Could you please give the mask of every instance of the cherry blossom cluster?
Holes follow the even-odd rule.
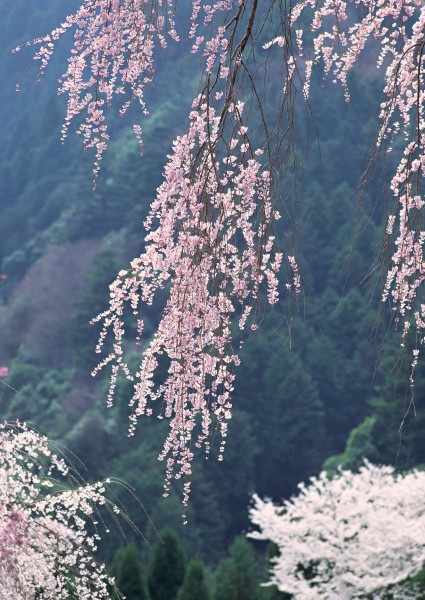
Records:
[[[218,427],[221,441],[219,452],[221,458],[232,408],[233,370],[240,360],[235,349],[246,326],[256,330],[256,310],[263,292],[271,305],[279,298],[277,276],[283,255],[276,250],[272,226],[279,216],[270,200],[271,168],[265,169],[261,162],[262,148],[254,149],[248,131],[248,122],[242,119],[243,103],[237,94],[244,93],[239,74],[244,71],[242,56],[251,37],[258,10],[258,0],[248,7],[243,0],[192,0],[187,11],[185,33],[190,51],[199,55],[205,86],[193,105],[186,133],[176,139],[165,173],[165,181],[159,190],[146,223],[148,233],[145,253],[133,261],[129,270],[121,272],[111,289],[110,309],[98,318],[104,325],[97,351],[101,350],[109,330],[113,332],[113,349],[94,372],[111,362],[112,373],[108,404],[112,400],[119,370],[135,382],[130,429],[132,435],[139,415],[152,413],[152,402],[158,400],[159,416],[170,419],[171,429],[160,458],[166,460],[166,493],[172,477],[190,476],[194,446],[204,446],[208,455],[211,437]],[[67,31],[74,31],[74,43],[66,73],[61,77],[59,92],[68,94],[68,108],[63,131],[64,140],[72,120],[77,119],[85,146],[96,148],[94,175],[98,173],[100,160],[107,146],[106,110],[118,99],[122,116],[135,100],[147,114],[146,89],[153,81],[158,50],[180,40],[181,33],[175,29],[177,4],[174,0],[82,0],[79,9],[48,35],[28,43],[39,47],[35,59],[40,61],[40,76],[44,73],[59,40]],[[131,374],[124,358],[124,323],[128,312],[140,313],[137,325],[137,339],[144,349],[140,370]],[[163,288],[170,294],[156,334],[147,348],[142,340],[145,306],[151,304],[157,291]],[[289,258],[294,280],[286,286],[299,294],[300,280],[295,258]],[[135,123],[134,132],[142,147],[142,127]],[[162,381],[157,376],[158,366],[168,374]],[[184,504],[188,497],[190,484],[188,478],[185,483]],[[269,141],[259,140],[263,148]]]
[[[107,574],[104,567],[96,562],[94,554],[99,537],[96,531],[96,508],[107,503],[104,482],[71,488],[67,479],[70,472],[64,460],[52,452],[47,439],[25,425],[19,424],[0,424],[0,598],[26,599],[66,600],[73,598],[87,600],[111,598],[107,587],[113,586],[113,581]],[[90,521],[93,533],[88,533],[87,525]]]
[[[395,586],[393,598],[418,598],[414,591],[401,583],[421,569],[425,559],[425,514],[423,505],[425,490],[425,473],[416,470],[405,475],[395,473],[392,467],[371,465],[367,460],[358,473],[343,470],[331,480],[326,473],[311,479],[308,485],[301,484],[299,495],[278,506],[255,495],[250,514],[251,520],[261,531],[248,534],[254,539],[274,541],[280,553],[273,561],[270,578],[271,584],[301,600],[349,600],[367,597],[376,600],[385,597],[385,588]]]
[[[74,31],[74,44],[66,71],[60,80],[59,93],[68,95],[67,112],[62,131],[62,141],[66,138],[71,122],[82,115],[76,132],[82,136],[85,148],[95,148],[94,176],[98,174],[100,161],[108,143],[109,135],[106,122],[106,111],[111,109],[115,98],[119,100],[119,112],[121,116],[125,114],[132,103],[137,102],[145,115],[149,113],[145,98],[146,88],[152,83],[156,69],[156,60],[160,49],[166,49],[169,43],[181,41],[175,25],[175,0],[84,0],[77,11],[67,17],[62,24],[47,35],[27,42],[26,46],[35,45],[38,49],[33,59],[40,62],[39,77],[43,75],[54,52],[57,41],[68,31]],[[227,75],[225,64],[227,57],[226,51],[228,42],[224,37],[227,29],[219,27],[217,35],[206,36],[206,28],[210,26],[216,14],[230,11],[233,2],[229,0],[211,3],[192,0],[189,38],[192,43],[192,53],[201,51],[209,73],[216,60],[220,62],[223,77]],[[141,143],[141,127],[137,123],[134,130]],[[199,28],[203,29],[203,35],[197,35]],[[22,50],[20,45],[15,51]]]
[[[283,255],[275,249],[272,225],[279,217],[270,200],[270,174],[260,166],[262,150],[254,151],[247,142],[247,126],[242,124],[243,103],[228,107],[234,120],[233,136],[227,148],[220,138],[220,118],[204,96],[199,96],[194,103],[187,132],[176,139],[165,171],[164,178],[145,224],[148,231],[145,249],[140,257],[132,261],[130,269],[121,271],[110,292],[110,309],[95,319],[104,321],[98,349],[99,353],[108,331],[112,329],[115,341],[113,349],[95,371],[112,362],[112,381],[109,397],[111,403],[118,371],[122,370],[126,377],[134,379],[123,358],[123,342],[127,304],[136,317],[139,342],[143,331],[145,306],[151,304],[158,289],[167,288],[168,299],[156,332],[148,347],[144,349],[140,368],[135,375],[134,395],[130,403],[132,409],[130,434],[134,431],[137,418],[143,414],[152,414],[152,402],[158,403],[160,416],[170,419],[170,431],[160,458],[166,460],[166,480],[190,475],[193,446],[204,446],[209,453],[212,428],[218,427],[221,435],[220,455],[223,450],[232,407],[231,400],[234,376],[233,369],[240,361],[234,346],[248,322],[256,329],[255,316],[252,312],[263,286],[270,304],[275,304],[279,297],[277,276]],[[155,375],[159,363],[167,367],[167,375],[161,382]],[[201,423],[196,428],[198,414]]]
[[[342,84],[349,101],[348,74],[358,62],[363,51],[375,44],[376,64],[386,72],[378,144],[384,143],[390,151],[398,139],[402,140],[401,158],[392,181],[392,189],[399,204],[397,213],[390,216],[388,230],[391,236],[396,222],[395,247],[383,295],[384,301],[391,295],[395,311],[409,322],[408,315],[412,313],[420,339],[424,338],[425,309],[418,296],[424,277],[425,269],[422,257],[425,233],[419,219],[423,203],[421,195],[422,178],[425,172],[424,131],[424,77],[423,60],[425,24],[425,4],[420,0],[300,0],[291,7],[288,19],[296,35],[290,36],[284,24],[281,32],[265,46],[280,46],[282,53],[282,64],[286,70],[284,96],[289,92],[289,83],[299,76],[302,65],[306,69],[302,92],[308,99],[312,68],[320,63],[327,77]],[[59,38],[69,30],[74,30],[74,45],[66,73],[62,77],[59,91],[68,95],[68,109],[63,131],[65,138],[71,121],[79,115],[86,115],[78,128],[86,145],[96,147],[95,176],[108,139],[105,112],[116,96],[122,98],[120,111],[123,115],[135,99],[146,114],[145,89],[153,80],[157,50],[181,38],[176,29],[176,0],[84,0],[78,10],[48,35],[28,43],[39,46],[35,58],[41,62],[40,73],[44,72]],[[187,30],[192,52],[201,52],[209,92],[221,79],[226,89],[225,113],[234,100],[235,83],[245,47],[255,18],[261,24],[272,19],[273,10],[263,6],[261,15],[257,2],[222,0],[210,3],[204,0],[191,0]],[[245,33],[236,34],[237,24],[244,21],[248,25]],[[141,144],[141,127],[136,123],[134,131]]]
[[[40,62],[40,77],[44,72],[54,51],[56,42],[69,30],[75,29],[74,45],[67,69],[60,81],[59,93],[68,94],[68,108],[62,132],[62,141],[66,138],[71,121],[79,115],[85,113],[85,118],[76,131],[82,135],[85,147],[96,147],[95,175],[98,170],[101,157],[107,146],[108,135],[105,120],[105,110],[111,107],[114,96],[122,96],[120,112],[124,114],[134,100],[139,102],[143,111],[147,112],[144,96],[145,87],[152,82],[154,71],[154,54],[157,44],[167,47],[167,33],[178,40],[175,30],[171,2],[147,2],[143,0],[85,0],[75,13],[68,16],[62,24],[44,37],[38,38],[26,44],[39,46],[34,58]]]
[[[377,143],[388,151],[396,150],[398,164],[390,184],[399,208],[389,216],[387,233],[391,241],[395,224],[394,240],[395,245],[383,295],[384,302],[391,296],[393,308],[406,323],[404,333],[414,321],[421,342],[425,342],[425,304],[421,304],[420,293],[425,277],[425,266],[423,255],[425,232],[422,215],[424,202],[422,189],[425,172],[425,105],[424,101],[425,78],[423,65],[425,42],[425,4],[420,0],[321,0],[301,0],[294,5],[291,14],[291,26],[296,30],[294,58],[288,66],[289,77],[300,74],[301,64],[305,65],[304,95],[308,97],[312,67],[319,64],[326,77],[343,85],[347,102],[350,98],[347,77],[352,68],[358,63],[363,51],[368,47],[370,56],[376,53],[376,65],[384,71],[384,99],[381,105],[379,133]],[[287,37],[277,36],[265,46],[287,47]],[[307,37],[313,42],[304,43]]]

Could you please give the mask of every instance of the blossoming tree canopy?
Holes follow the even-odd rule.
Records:
[[[112,364],[110,403],[120,369],[134,384],[130,434],[139,415],[152,412],[152,401],[158,401],[160,416],[170,418],[170,431],[161,457],[167,460],[167,479],[190,475],[194,443],[209,452],[211,427],[219,426],[223,446],[232,407],[233,368],[239,361],[237,350],[242,330],[248,325],[255,330],[259,298],[265,294],[272,305],[278,301],[278,278],[284,253],[289,257],[288,289],[300,290],[300,276],[292,248],[279,251],[274,230],[279,217],[272,191],[279,152],[290,145],[294,94],[300,89],[308,100],[312,68],[321,69],[330,80],[341,83],[349,101],[348,75],[372,39],[377,67],[385,71],[378,143],[390,151],[397,140],[397,165],[391,184],[399,208],[389,217],[387,235],[396,243],[382,299],[391,298],[398,315],[405,320],[405,337],[412,322],[422,343],[425,329],[425,309],[419,295],[425,272],[422,248],[425,237],[419,216],[423,208],[420,183],[425,172],[422,53],[424,48],[425,4],[417,0],[301,0],[290,4],[256,0],[193,0],[184,7],[174,0],[84,0],[76,11],[48,35],[27,43],[36,45],[41,75],[45,70],[59,38],[69,30],[74,30],[74,45],[58,91],[68,96],[68,107],[63,130],[64,139],[75,118],[85,146],[95,148],[95,177],[108,142],[107,111],[117,103],[121,115],[135,102],[146,116],[149,110],[145,92],[154,80],[158,52],[178,43],[200,59],[203,76],[199,95],[194,99],[185,132],[176,139],[148,219],[145,251],[120,273],[111,288],[109,310],[96,319],[105,323],[98,349],[99,353],[109,329],[116,341],[99,367]],[[156,291],[164,288],[170,294],[156,333],[141,357],[140,368],[132,374],[125,361],[123,343],[128,305],[137,322],[138,340],[142,337],[144,306],[153,302]],[[280,97],[273,100],[280,107],[270,123],[262,105],[271,78],[275,83],[280,68]],[[153,378],[160,360],[169,370],[163,382]],[[262,67],[273,60],[274,78],[261,77]],[[142,145],[142,125],[134,123],[135,134]],[[201,422],[200,431],[194,429],[197,415]],[[412,368],[416,365],[418,350],[415,346]],[[282,115],[289,116],[282,126]]]
[[[269,582],[300,600],[316,599],[339,600],[365,597],[368,593],[377,600],[384,592],[384,588],[399,584],[422,569],[425,559],[425,513],[424,509],[425,473],[416,470],[405,475],[395,474],[393,467],[379,466],[366,462],[357,474],[344,470],[331,480],[325,473],[300,486],[299,495],[278,505],[254,495],[254,504],[250,511],[251,522],[260,529],[248,535],[256,539],[273,541],[280,551],[273,561]],[[416,597],[400,595],[395,597]]]
[[[0,429],[0,598],[22,600],[29,598],[38,598],[48,600],[66,600],[71,597],[84,600],[105,599],[110,598],[109,587],[114,585],[103,565],[97,563],[94,556],[98,539],[96,517],[96,508],[109,503],[105,495],[105,483],[70,487],[67,478],[69,469],[63,459],[52,452],[47,439],[25,425],[13,425],[1,424]]]

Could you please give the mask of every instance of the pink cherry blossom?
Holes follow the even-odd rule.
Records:
[[[217,427],[221,435],[220,456],[224,449],[228,421],[231,417],[234,368],[239,364],[237,331],[231,325],[237,314],[240,331],[251,316],[252,303],[257,301],[264,283],[270,304],[275,304],[279,297],[277,276],[283,255],[275,251],[271,225],[280,217],[270,200],[270,176],[257,159],[246,155],[234,165],[233,154],[220,158],[219,118],[215,110],[202,95],[194,100],[188,132],[177,138],[165,170],[164,178],[145,224],[148,231],[144,253],[131,263],[130,269],[121,272],[111,287],[109,310],[96,318],[104,323],[97,351],[101,351],[108,329],[112,330],[115,338],[113,348],[96,370],[112,362],[112,377],[109,398],[111,404],[119,370],[134,383],[130,434],[134,433],[137,417],[151,411],[154,402],[158,405],[159,416],[170,419],[170,431],[159,459],[166,460],[166,491],[171,478],[190,477],[193,447],[204,447],[208,456],[213,431]],[[169,291],[169,297],[156,333],[142,354],[140,369],[133,375],[124,360],[123,346],[125,304],[129,304],[137,320],[139,343],[144,327],[144,307],[154,301],[156,292],[166,286]],[[160,361],[167,359],[168,371],[164,381],[156,382],[155,373]],[[233,114],[236,129],[243,113],[241,104]]]

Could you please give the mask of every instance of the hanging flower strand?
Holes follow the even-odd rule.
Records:
[[[156,57],[161,49],[166,49],[170,42],[175,43],[181,41],[175,25],[175,0],[83,0],[79,9],[67,17],[61,25],[46,35],[35,39],[15,48],[15,53],[27,46],[39,47],[32,59],[40,64],[38,79],[42,77],[53,55],[57,43],[67,32],[75,30],[73,47],[66,71],[59,80],[58,93],[67,95],[67,111],[62,130],[62,142],[66,139],[72,122],[82,116],[82,120],[75,131],[82,136],[84,148],[95,148],[95,158],[93,171],[95,181],[99,172],[101,159],[108,145],[109,136],[105,113],[118,101],[120,117],[126,114],[130,106],[135,102],[141,107],[143,114],[148,115],[148,107],[145,100],[146,89],[153,83],[156,70]],[[219,59],[223,78],[225,71],[227,41],[224,37],[225,27],[219,27],[218,32],[210,38],[206,35],[198,36],[192,45],[192,53],[201,52],[208,72]],[[233,5],[232,0],[224,0],[202,6],[200,0],[192,0],[190,40],[194,38],[196,29],[208,27],[218,13],[227,13]],[[138,141],[141,146],[141,126],[135,123],[134,128]]]
[[[376,66],[384,69],[384,99],[381,106],[377,146],[391,153],[397,141],[398,164],[391,182],[391,189],[397,202],[397,209],[389,216],[387,234],[391,237],[395,224],[394,239],[395,245],[382,296],[383,302],[390,298],[396,315],[396,323],[403,321],[403,346],[410,326],[415,325],[418,343],[425,343],[425,305],[420,295],[425,281],[425,262],[423,257],[425,238],[423,211],[423,178],[425,174],[425,78],[424,65],[425,35],[425,4],[420,0],[357,0],[349,2],[342,0],[301,0],[293,6],[290,19],[291,26],[297,28],[296,35],[299,56],[311,49],[312,57],[305,61],[304,94],[308,98],[312,71],[314,67],[323,69],[325,77],[342,84],[347,103],[350,99],[348,75],[372,40],[377,49]],[[265,48],[276,47],[280,53],[287,51],[287,38],[278,36],[266,44]],[[411,385],[418,354],[415,347],[411,367]],[[289,72],[289,79],[299,75],[301,63],[297,63],[299,68]],[[312,14],[304,9],[312,9]]]
[[[277,276],[283,255],[276,251],[272,225],[280,217],[270,201],[270,173],[243,147],[247,128],[238,124],[244,106],[240,103],[229,112],[235,117],[235,134],[232,153],[219,159],[219,118],[202,95],[194,102],[187,133],[177,138],[165,170],[164,178],[145,224],[148,230],[145,252],[131,263],[131,268],[121,272],[111,287],[109,309],[94,320],[104,322],[97,351],[101,351],[108,330],[113,331],[115,340],[113,350],[95,369],[94,374],[107,363],[112,363],[113,374],[109,396],[111,402],[119,369],[134,382],[130,431],[132,435],[139,415],[152,414],[152,402],[158,402],[160,416],[170,419],[170,429],[160,459],[166,461],[166,494],[172,477],[190,476],[193,446],[204,447],[208,456],[210,450],[211,428],[216,425],[221,433],[220,459],[224,449],[228,421],[232,414],[233,367],[239,364],[238,354],[233,348],[238,338],[231,324],[240,313],[239,328],[243,331],[253,304],[257,301],[263,281],[268,291],[267,296],[271,305],[278,301]],[[144,306],[152,304],[156,291],[169,286],[169,297],[156,333],[142,355],[141,366],[133,377],[123,359],[124,311],[128,303],[135,315],[140,314],[137,329],[142,336]],[[160,360],[168,360],[168,370],[164,381],[158,383],[154,376]],[[198,414],[201,429],[194,431]]]

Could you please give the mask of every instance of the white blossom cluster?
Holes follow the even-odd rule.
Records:
[[[70,488],[68,477],[71,472],[64,460],[51,451],[48,440],[24,424],[0,424],[0,600],[71,600],[98,600],[110,598],[109,588],[113,586],[113,581],[107,574],[103,565],[98,564],[94,557],[98,536],[96,532],[96,508],[107,503],[104,483],[99,483]],[[87,523],[94,533],[88,533]]]
[[[376,466],[366,461],[359,472],[342,471],[332,480],[323,472],[319,477],[311,479],[308,485],[300,484],[300,494],[278,506],[254,495],[254,505],[250,512],[251,521],[261,530],[248,535],[256,539],[273,541],[277,546],[280,554],[273,560],[270,583],[299,600],[350,600],[356,598],[380,599],[385,597],[385,589],[393,585],[391,597],[399,599],[419,597],[404,581],[420,571],[425,561],[425,473],[416,470],[404,475],[395,473],[393,468],[388,466]]]

